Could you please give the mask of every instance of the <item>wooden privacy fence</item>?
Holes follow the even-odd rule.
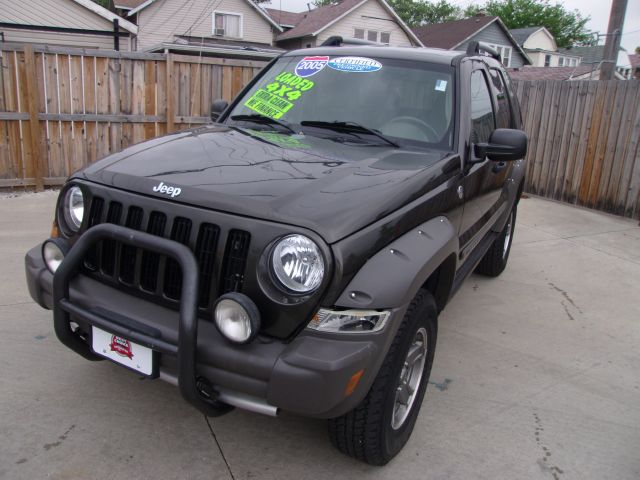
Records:
[[[125,53],[110,51],[87,51],[52,47],[36,48],[20,45],[0,44],[0,187],[60,185],[72,172],[111,153],[117,152],[137,142],[208,121],[212,101],[218,98],[231,100],[241,89],[266,63],[261,61],[185,56],[169,54]]]
[[[520,81],[515,83],[520,102],[526,131],[529,137],[529,148],[525,190],[534,194],[629,217],[640,218],[640,81]]]
[[[217,98],[231,100],[266,62],[159,54],[88,51],[52,47],[36,48],[0,43],[0,187],[59,185],[75,170],[137,142],[208,121],[211,102]],[[640,219],[640,81],[634,81],[556,81],[518,81],[516,85],[529,142],[526,192]]]

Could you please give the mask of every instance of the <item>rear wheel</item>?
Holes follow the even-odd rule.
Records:
[[[373,465],[385,465],[401,450],[408,440],[412,432],[423,400],[433,361],[437,334],[437,309],[434,299],[428,291],[421,289],[409,306],[390,348],[369,392],[362,402],[353,410],[340,417],[329,420],[329,435],[334,446],[344,453]]]
[[[487,276],[496,277],[500,275],[506,267],[512,243],[516,219],[517,207],[515,204],[510,213],[508,220],[503,229],[484,256],[476,268],[476,272]]]

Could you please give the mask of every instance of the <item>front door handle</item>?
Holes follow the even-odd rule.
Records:
[[[494,163],[492,168],[492,172],[496,174],[500,172],[506,168],[507,166],[507,162],[503,161],[502,161]]]

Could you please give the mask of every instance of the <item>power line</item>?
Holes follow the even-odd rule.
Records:
[[[218,0],[218,3],[214,8],[213,5],[216,0],[210,0],[196,17],[190,26],[184,31],[183,35],[190,33],[193,28],[198,24],[204,21],[205,17],[202,16],[210,7],[213,10],[218,7],[219,7],[223,0]],[[178,28],[176,27],[174,31]]]
[[[151,14],[148,19],[145,19],[145,25],[140,25],[140,14],[138,14],[138,35],[144,30],[146,30],[146,27],[151,24],[150,23],[153,18],[162,10],[162,6],[157,6],[157,7],[156,11]],[[192,1],[194,0],[185,0],[185,2],[175,10],[174,15],[188,3],[186,2]],[[165,0],[161,0],[159,1],[163,1]]]

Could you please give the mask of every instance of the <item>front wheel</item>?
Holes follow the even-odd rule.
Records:
[[[517,207],[515,204],[511,211],[505,227],[494,241],[480,262],[477,266],[475,271],[480,274],[493,277],[497,277],[503,272],[506,267],[512,243],[516,219]]]
[[[389,462],[404,446],[412,433],[423,399],[429,378],[434,356],[437,333],[437,308],[432,296],[427,290],[420,290],[411,303],[396,334],[388,352],[368,394],[356,408],[340,417],[329,420],[329,434],[332,444],[343,453],[373,465],[383,465]]]

